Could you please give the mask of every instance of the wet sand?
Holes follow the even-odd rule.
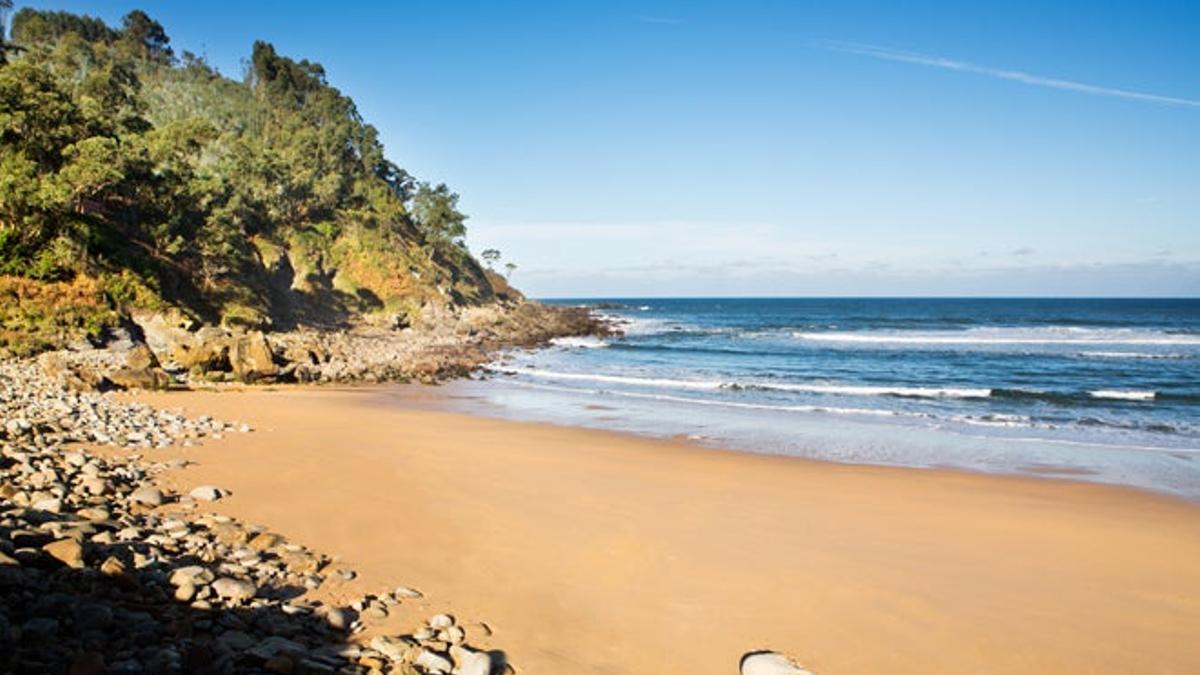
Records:
[[[519,673],[731,674],[744,651],[766,647],[790,653],[819,675],[898,673],[1200,673],[1200,505],[1134,490],[1062,480],[845,465],[700,448],[681,442],[382,405],[379,390],[285,389],[236,392],[179,392],[138,396],[157,405],[248,422],[257,430],[197,448],[153,451],[198,462],[173,478],[182,485],[212,483],[234,491],[217,509],[262,524],[342,559],[361,573],[355,583],[369,590],[405,582],[428,594],[419,611],[449,610],[465,621],[486,620]],[[428,616],[416,611],[395,616],[389,628],[404,631]],[[428,398],[431,390],[412,387],[408,395]]]

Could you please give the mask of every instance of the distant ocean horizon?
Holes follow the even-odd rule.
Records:
[[[1140,487],[1200,498],[1200,298],[844,298],[569,298],[546,302],[593,307],[625,332],[622,337],[562,339],[547,349],[511,353],[486,369],[487,386],[475,386],[484,407],[494,414],[667,436],[686,436],[707,444],[837,461],[906,466],[947,466],[984,471],[1065,476]]]

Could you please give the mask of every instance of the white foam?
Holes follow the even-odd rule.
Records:
[[[1182,359],[1187,357],[1183,354],[1163,353],[1127,352],[1119,351],[1085,351],[1078,354],[1079,356],[1087,358],[1124,359]]]
[[[612,314],[610,315],[602,315],[605,319],[611,321],[628,336],[647,336],[670,332],[683,328],[680,325],[660,318],[634,317]]]
[[[984,388],[929,388],[921,387],[814,384],[765,383],[755,382],[743,383],[714,380],[686,380],[586,373],[559,372],[532,368],[500,367],[503,372],[524,375],[540,379],[579,381],[659,388],[697,390],[712,390],[745,388],[858,396],[880,396],[887,395],[921,397],[983,398],[990,395],[991,390]]]
[[[609,343],[599,338],[592,336],[576,336],[574,337],[561,337],[552,339],[551,344],[561,347],[572,348],[605,348],[609,346]]]
[[[1156,396],[1156,392],[1152,391],[1134,390],[1096,390],[1088,392],[1093,398],[1128,400],[1153,400]]]
[[[793,338],[811,341],[858,344],[953,345],[1194,345],[1200,346],[1200,335],[1188,334],[1175,334],[1151,330],[1085,328],[1061,326],[1027,328],[976,328],[964,330],[924,331],[889,330],[883,331],[836,331],[822,332],[798,331],[790,333]]]
[[[992,413],[983,416],[973,415],[953,415],[947,418],[953,421],[976,426],[1015,428],[1021,428],[1038,426],[1029,417],[1022,415]]]
[[[632,392],[604,392],[616,396],[721,407],[770,411],[813,413],[821,413],[894,417],[899,416],[922,417],[930,417],[923,413],[907,413],[896,411],[839,407],[804,405],[777,405],[724,401],[667,395],[655,395]]]
[[[723,383],[719,381],[679,380],[660,378],[648,378],[629,376],[560,372],[529,368],[501,367],[502,372],[529,376],[541,379],[581,381],[662,388],[702,390],[716,390],[723,388]]]
[[[756,383],[748,386],[757,388],[812,393],[823,393],[839,395],[876,396],[888,395],[914,397],[945,398],[985,398],[991,395],[991,388],[918,387],[891,386],[830,385],[826,384],[791,384],[777,383],[766,384]]]

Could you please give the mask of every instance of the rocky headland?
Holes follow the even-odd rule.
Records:
[[[78,339],[62,348],[41,353],[35,360],[47,377],[76,390],[163,389],[175,386],[214,386],[226,383],[368,383],[398,381],[436,382],[465,375],[492,359],[502,348],[543,346],[555,337],[610,334],[616,329],[584,308],[551,306],[526,301],[509,304],[500,303],[455,309],[429,307],[412,323],[392,316],[361,321],[332,330],[308,328],[272,333],[200,324],[180,312],[136,313],[119,327],[106,330],[96,339]]]

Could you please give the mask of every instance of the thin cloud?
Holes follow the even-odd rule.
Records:
[[[1022,247],[1012,251],[1011,254],[1014,256],[1027,256],[1032,255],[1037,252],[1034,248],[1028,247]]]
[[[822,41],[817,44],[822,49],[870,57],[881,60],[914,64],[987,76],[1042,87],[1161,104],[1200,108],[1200,100],[1155,94],[1101,86],[1032,74],[1023,71],[989,67],[969,62],[899,50],[873,45],[835,41]]]

